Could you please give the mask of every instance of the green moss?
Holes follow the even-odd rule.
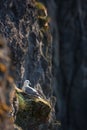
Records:
[[[25,109],[26,105],[26,104],[22,95],[21,94],[17,94],[18,99],[19,103],[19,108],[21,109]]]
[[[17,125],[22,127],[23,129],[28,127],[29,123],[29,120],[32,120],[32,123],[35,124],[39,124],[44,123],[49,119],[49,115],[51,111],[51,107],[50,102],[49,102],[45,99],[41,98],[28,95],[26,93],[22,92],[23,93],[17,93],[17,95],[19,102],[19,110],[17,114],[16,121],[16,123]]]
[[[42,10],[46,10],[46,7],[40,2],[35,2],[35,5],[37,9]]]

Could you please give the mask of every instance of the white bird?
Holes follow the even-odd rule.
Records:
[[[29,86],[31,85],[31,84],[29,80],[25,80],[23,85],[22,90],[26,93],[33,96],[38,96],[39,97],[40,96],[38,92],[36,92],[38,91],[33,88]]]

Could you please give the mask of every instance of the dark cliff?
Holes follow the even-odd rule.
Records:
[[[54,84],[54,88],[55,94],[58,100],[56,113],[59,108],[59,112],[56,118],[60,119],[62,124],[60,129],[63,130],[82,130],[82,129],[86,130],[87,128],[87,103],[86,105],[87,97],[87,66],[86,62],[87,54],[87,43],[86,45],[87,39],[87,24],[86,26],[87,12],[86,14],[87,9],[86,8],[87,4],[86,0],[61,0],[48,0],[46,1],[40,0],[47,6],[49,14],[52,18],[51,26],[53,38],[53,74],[54,80],[53,78]]]

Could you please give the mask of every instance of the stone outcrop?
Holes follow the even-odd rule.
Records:
[[[37,87],[38,84],[41,87],[44,94],[47,100],[49,100],[51,105],[51,113],[48,122],[41,122],[41,124],[35,126],[34,129],[31,125],[31,129],[37,130],[44,130],[42,129],[51,130],[56,130],[57,128],[57,124],[55,121],[55,108],[54,110],[55,103],[55,99],[56,98],[52,97],[53,93],[52,83],[51,78],[52,80],[52,40],[49,23],[50,19],[47,14],[47,10],[45,6],[39,2],[38,2],[34,0],[4,0],[0,1],[0,33],[6,40],[7,44],[9,48],[11,61],[10,66],[9,73],[13,78],[11,86],[13,90],[14,94],[15,85],[16,86],[21,89],[22,86],[25,79],[27,79],[31,81],[32,87]],[[7,126],[8,123],[9,127],[9,128],[3,128],[3,130],[8,130],[12,129],[13,125],[15,118],[15,111],[14,106],[16,102],[12,95],[11,96],[8,100],[9,102],[12,97],[12,99],[10,103],[12,112],[13,113],[10,112],[11,115],[7,112],[9,110],[6,110],[8,116],[12,116],[13,117],[9,117],[10,120],[12,120],[12,126],[11,129],[8,120],[7,122],[6,120],[7,124],[3,126]],[[14,125],[14,130],[21,129],[16,125]],[[9,98],[10,93],[10,89],[6,86],[6,91],[9,90],[8,96]],[[32,120],[29,120],[29,124],[32,124]],[[30,127],[26,128],[26,127],[23,129],[30,129]],[[37,122],[36,118],[34,122]]]

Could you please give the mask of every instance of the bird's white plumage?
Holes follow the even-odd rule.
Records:
[[[34,88],[30,87],[31,84],[29,80],[25,80],[24,83],[23,88],[22,86],[22,90],[28,94],[38,96],[40,95],[38,93]]]

